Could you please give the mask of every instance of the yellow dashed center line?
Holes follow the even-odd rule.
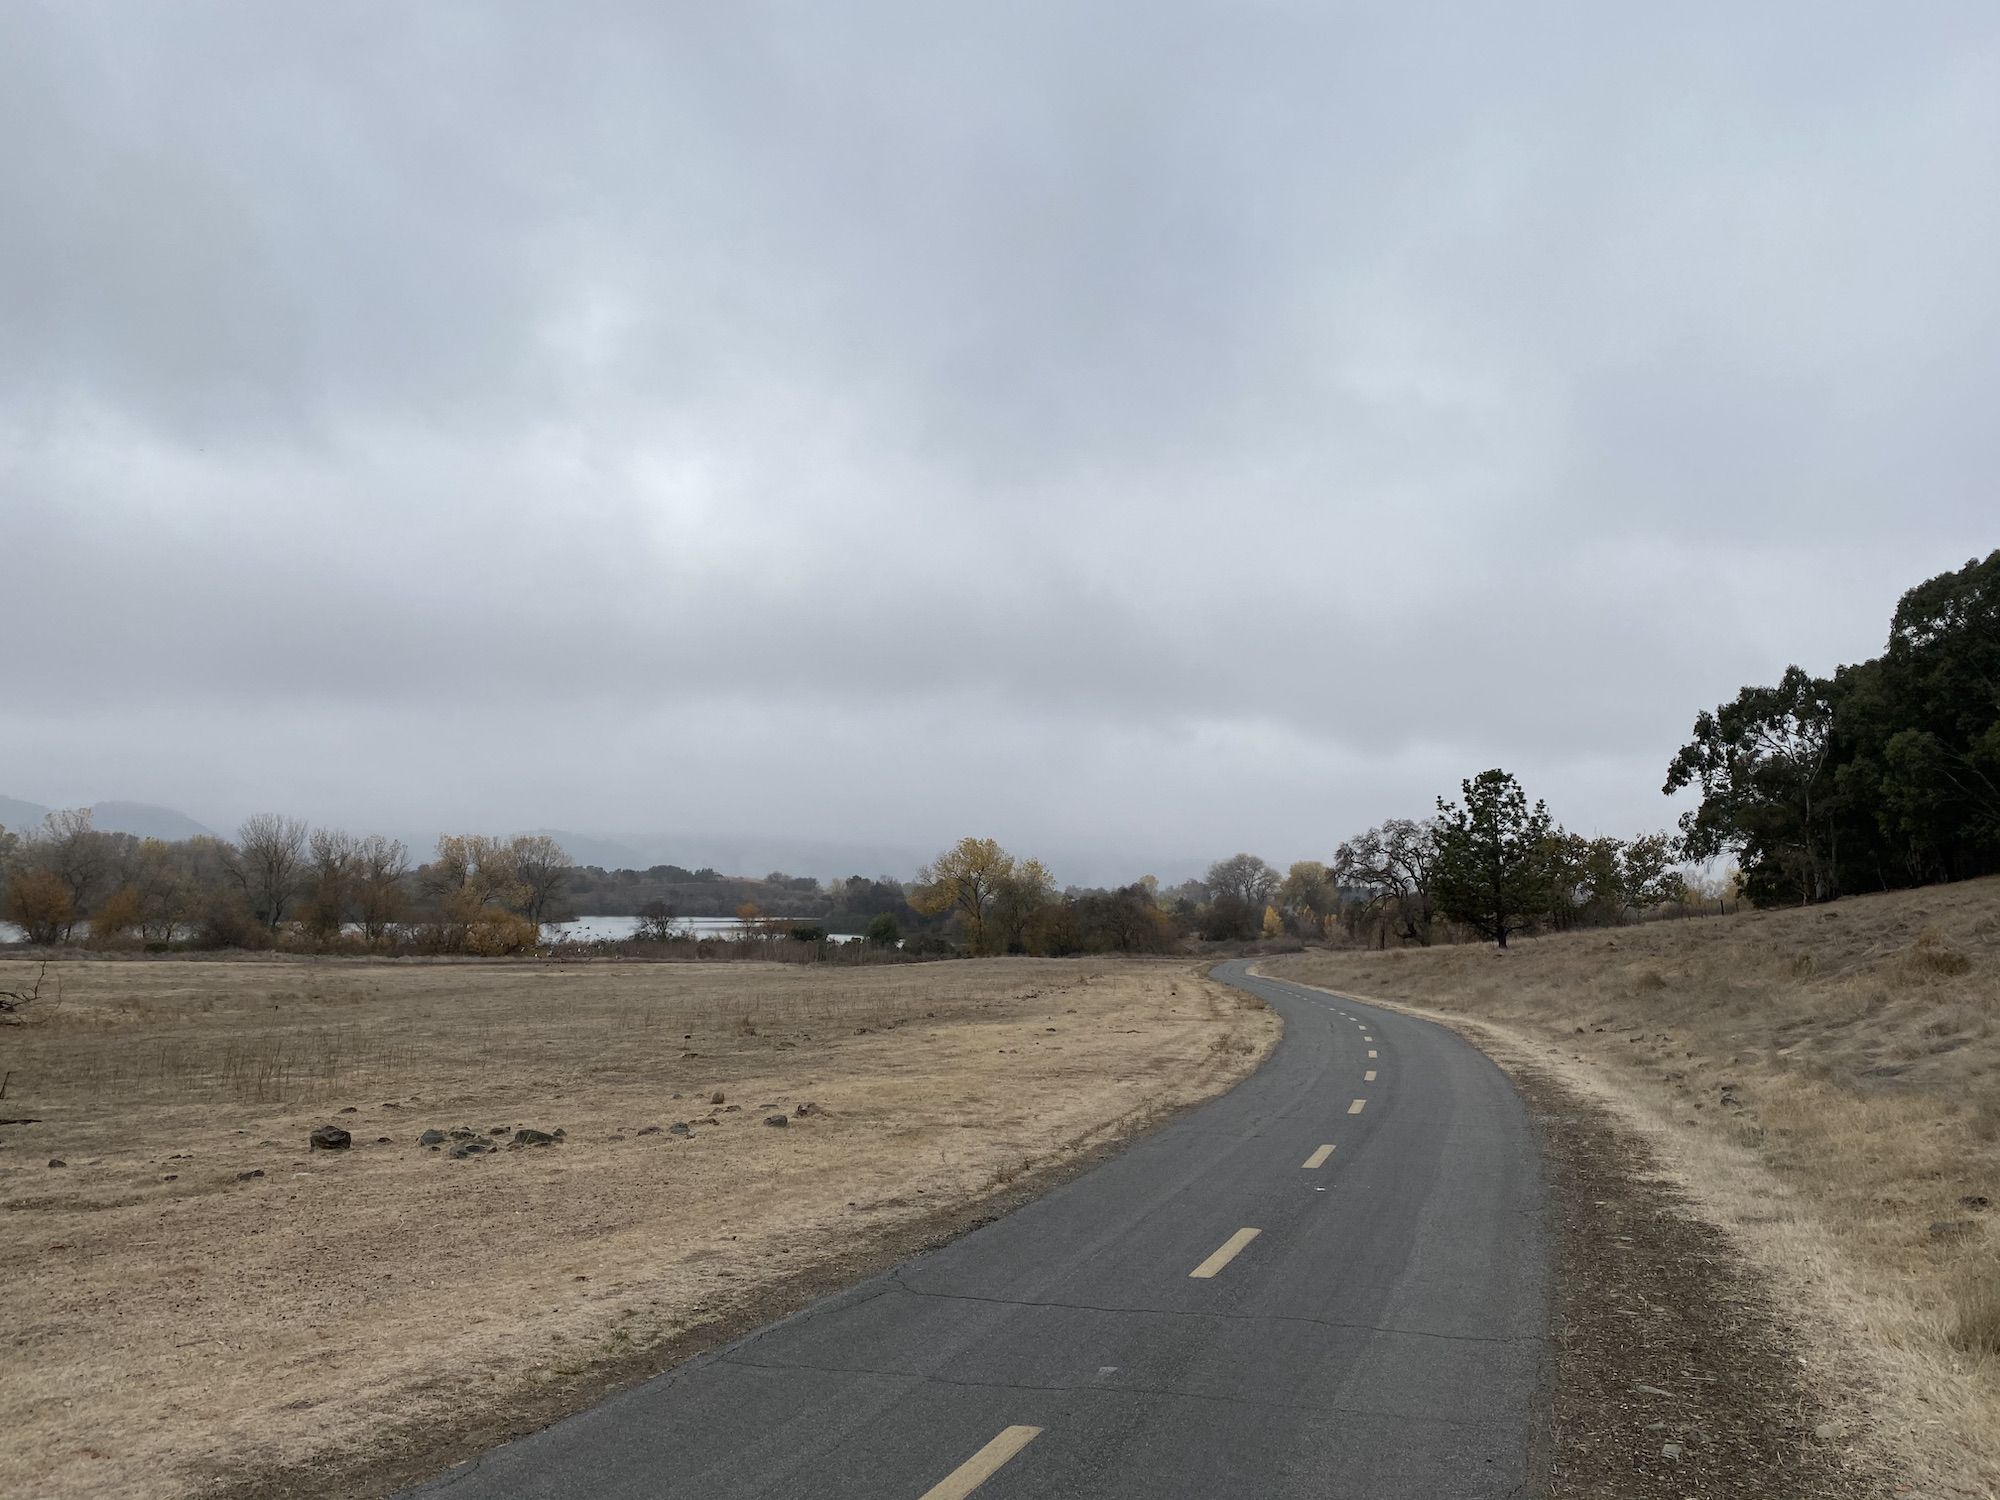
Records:
[[[1371,1049],[1367,1054],[1370,1059],[1376,1059],[1378,1055],[1377,1051]]]
[[[1237,1231],[1215,1252],[1189,1273],[1191,1279],[1212,1279],[1253,1240],[1259,1235],[1260,1229],[1246,1227]]]
[[[1363,1111],[1366,1101],[1365,1099],[1355,1099],[1351,1104],[1348,1110],[1348,1114],[1353,1115],[1357,1115]]]
[[[1364,1075],[1364,1082],[1371,1082],[1376,1081],[1377,1077],[1377,1070],[1367,1070]]]
[[[1303,1169],[1316,1169],[1322,1166],[1334,1152],[1335,1148],[1334,1144],[1326,1144],[1321,1146],[1310,1155],[1303,1164]]]
[[[1008,1427],[944,1479],[924,1493],[920,1500],[960,1500],[969,1495],[1043,1431],[1040,1427],[1016,1425]]]

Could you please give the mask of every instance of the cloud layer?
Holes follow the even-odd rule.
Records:
[[[1577,827],[1624,830],[1668,820],[1658,781],[1693,712],[1796,659],[1818,670],[1877,650],[1899,590],[1993,545],[1990,476],[2000,469],[2000,24],[1987,5],[1692,7],[1197,5],[1122,6],[203,6],[151,12],[17,5],[0,18],[0,404],[0,507],[14,645],[0,661],[0,790],[46,802],[134,796],[221,822],[267,804],[354,826],[681,828],[933,844],[974,829],[1098,868],[1249,848],[1300,858],[1501,762]]]

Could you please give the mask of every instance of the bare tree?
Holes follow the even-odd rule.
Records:
[[[141,937],[149,941],[171,942],[192,922],[196,908],[196,895],[189,867],[188,852],[156,839],[143,840],[128,863],[127,879],[136,897],[136,916]]]
[[[251,816],[239,828],[235,860],[237,878],[254,915],[267,928],[275,932],[296,897],[306,862],[308,829],[305,822],[270,812]]]
[[[1405,941],[1428,945],[1431,941],[1435,907],[1433,887],[1435,857],[1434,820],[1392,819],[1340,844],[1331,875],[1340,888],[1360,891],[1362,915],[1380,923],[1383,943],[1392,924]]]
[[[307,927],[323,942],[337,937],[351,907],[354,867],[358,852],[357,841],[348,833],[323,828],[312,831],[308,847],[308,866],[303,914]]]
[[[46,872],[68,892],[70,910],[61,935],[68,942],[77,921],[85,918],[109,885],[116,864],[117,840],[94,828],[91,810],[87,807],[50,812],[39,831],[23,842],[22,853],[28,862]]]
[[[355,915],[370,942],[378,941],[402,915],[406,904],[405,878],[409,870],[408,850],[402,842],[377,835],[371,835],[359,841],[354,856],[354,891]]]
[[[1214,897],[1231,899],[1250,909],[1261,909],[1269,902],[1279,887],[1280,877],[1277,871],[1263,859],[1247,853],[1239,853],[1210,866],[1204,881]]]
[[[523,913],[538,928],[552,917],[555,904],[559,900],[574,862],[553,837],[543,834],[517,836],[511,842],[508,851]]]

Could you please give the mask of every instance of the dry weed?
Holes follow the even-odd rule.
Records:
[[[2000,1259],[1988,1259],[1962,1273],[1954,1299],[1955,1315],[1951,1338],[1957,1347],[1981,1359],[2000,1360]]]

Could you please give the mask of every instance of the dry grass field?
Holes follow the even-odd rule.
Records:
[[[1504,954],[1476,946],[1386,952],[1316,952],[1265,961],[1272,974],[1475,1019],[1489,1030],[1485,1041],[1583,1081],[1650,1132],[1693,1195],[1793,1296],[1810,1342],[1848,1379],[1856,1433],[1884,1445],[1930,1492],[1992,1495],[2000,1484],[2000,1174],[2000,880],[1858,898],[1826,906],[1586,932],[1523,942]]]
[[[838,970],[767,966],[159,960],[63,962],[61,1004],[41,1003],[30,1025],[0,1029],[0,1260],[8,1268],[6,1354],[0,1366],[0,1495],[170,1497],[304,1464],[339,1465],[391,1436],[566,1389],[582,1400],[605,1369],[752,1305],[758,1288],[818,1266],[837,1276],[859,1247],[1136,1129],[1245,1075],[1277,1036],[1276,1017],[1183,964],[1008,960]],[[419,1143],[424,1130],[465,1130],[500,1147],[461,1157]],[[311,1129],[330,1122],[353,1133],[350,1150],[308,1150]],[[555,1145],[511,1146],[519,1127],[564,1133]],[[21,981],[25,965],[0,961],[0,988]]]

